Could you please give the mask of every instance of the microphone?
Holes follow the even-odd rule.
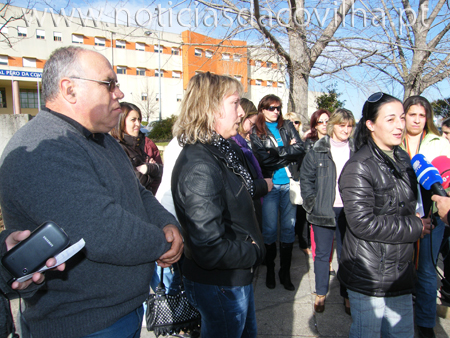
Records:
[[[444,156],[439,156],[437,157],[431,162],[433,166],[437,168],[443,180],[443,184],[442,185],[444,189],[447,189],[450,185],[450,158],[447,158],[449,157],[442,155]]]
[[[419,184],[427,190],[431,190],[432,193],[444,197],[449,197],[442,186],[443,180],[438,170],[421,154],[417,154],[412,158],[411,163],[418,180]]]

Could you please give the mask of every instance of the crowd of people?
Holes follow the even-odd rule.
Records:
[[[73,243],[83,238],[86,244],[82,251],[66,262],[43,274],[35,273],[31,281],[7,283],[12,277],[0,266],[2,337],[15,332],[7,298],[22,297],[25,305],[19,323],[23,337],[139,337],[144,310],[142,305],[151,288],[156,289],[163,268],[168,293],[178,293],[181,275],[188,300],[201,314],[201,337],[257,337],[256,314],[252,282],[256,267],[265,264],[267,288],[274,289],[277,283],[276,258],[279,254],[278,282],[288,291],[294,291],[296,281],[291,278],[292,255],[296,233],[301,251],[313,256],[316,294],[313,310],[324,313],[332,268],[331,261],[335,250],[339,264],[337,275],[345,312],[353,317],[349,337],[414,337],[414,322],[421,337],[433,337],[436,318],[436,261],[445,237],[445,224],[449,223],[450,198],[435,196],[418,184],[410,160],[417,154],[423,154],[430,161],[440,156],[450,157],[450,118],[442,122],[443,137],[434,124],[431,104],[423,96],[413,96],[403,101],[379,91],[365,101],[358,125],[351,111],[341,108],[331,112],[320,108],[311,115],[309,130],[302,129],[301,116],[294,112],[282,116],[282,99],[269,93],[256,105],[243,97],[243,85],[235,78],[200,72],[189,81],[173,131],[174,138],[164,152],[164,165],[157,146],[140,131],[142,116],[138,106],[125,101],[112,66],[103,55],[77,47],[64,47],[54,51],[45,65],[42,80],[45,105],[36,117],[16,133],[6,147],[0,161],[0,201],[7,230],[0,234],[1,254],[5,254],[44,221],[51,220],[63,227]],[[46,265],[56,264],[52,257]]]

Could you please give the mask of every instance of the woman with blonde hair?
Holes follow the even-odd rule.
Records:
[[[302,129],[302,125],[301,118],[300,114],[295,112],[290,112],[286,114],[285,117],[286,120],[290,120],[293,124],[298,133],[301,138],[304,139],[304,134]]]
[[[314,267],[316,290],[316,298],[314,307],[316,312],[323,312],[325,308],[325,298],[329,288],[329,259],[332,252],[334,237],[336,232],[337,253],[339,259],[346,226],[346,223],[342,200],[338,188],[338,179],[345,164],[354,153],[353,139],[350,139],[355,122],[352,112],[346,109],[338,109],[331,114],[327,127],[327,134],[316,142],[304,158],[300,172],[301,191],[303,199],[303,206],[307,213],[307,219],[312,225],[314,231],[315,249]],[[341,295],[344,299],[346,312],[350,313],[350,307],[345,288],[341,288]]]
[[[240,107],[240,97],[243,91],[241,83],[231,77],[215,75],[208,72],[195,75],[190,81],[181,106],[181,111],[172,133],[183,147],[174,167],[172,177],[172,191],[176,214],[181,225],[185,244],[183,268],[185,290],[189,300],[200,312],[202,319],[201,334],[202,338],[223,337],[257,337],[257,332],[254,299],[252,282],[255,268],[261,263],[265,253],[263,241],[253,207],[252,197],[255,191],[254,183],[248,171],[238,159],[240,155],[230,146],[229,138],[235,136],[244,113]]]

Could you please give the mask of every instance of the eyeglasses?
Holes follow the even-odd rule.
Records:
[[[325,126],[328,122],[328,120],[322,121],[323,120],[318,120],[317,123],[317,125],[320,125],[325,124]]]
[[[300,124],[300,121],[294,121],[292,122],[296,125]]]
[[[384,94],[383,92],[379,92],[372,94],[367,100],[367,102],[374,103],[380,100]]]
[[[280,106],[271,106],[265,109],[271,111],[272,111],[272,112],[276,110],[278,110],[280,113],[281,109]]]
[[[95,82],[107,85],[108,87],[109,92],[111,92],[111,93],[115,91],[115,89],[120,87],[120,84],[115,80],[104,81],[91,79],[78,77],[72,77],[70,78]]]

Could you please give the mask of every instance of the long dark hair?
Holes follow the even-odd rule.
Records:
[[[316,128],[317,124],[317,122],[322,114],[326,114],[329,118],[331,114],[329,111],[324,109],[320,109],[316,111],[311,115],[310,124],[310,132],[306,138],[311,140],[313,141],[317,141],[318,139],[318,133]]]
[[[258,114],[259,114],[255,123],[255,130],[258,137],[260,137],[263,135],[267,135],[267,130],[265,122],[265,117],[262,110],[269,108],[273,103],[279,103],[280,107],[279,114],[277,121],[277,128],[280,129],[284,122],[281,110],[282,108],[282,103],[281,99],[277,96],[272,94],[268,94],[261,99],[258,105]]]
[[[385,104],[393,102],[397,102],[401,103],[401,101],[394,97],[390,95],[380,92],[378,92],[371,95],[364,104],[362,112],[362,117],[357,125],[354,137],[355,145],[356,150],[358,150],[365,144],[367,144],[369,137],[372,137],[370,131],[366,125],[366,121],[371,120],[374,124],[377,119],[379,115],[379,111],[381,107]]]
[[[120,105],[122,112],[120,115],[118,123],[115,128],[111,130],[110,134],[115,138],[120,141],[124,142],[125,124],[126,118],[131,111],[136,111],[139,115],[140,120],[142,121],[142,117],[141,110],[135,105],[131,103],[125,102],[121,102]]]
[[[416,95],[418,96],[412,96],[406,99],[403,104],[405,114],[407,114],[408,110],[412,107],[410,106],[418,105],[424,108],[424,109],[426,113],[426,123],[424,129],[425,129],[427,133],[431,133],[440,136],[439,132],[434,124],[433,117],[434,119],[433,111],[430,102],[424,97],[420,96]]]

